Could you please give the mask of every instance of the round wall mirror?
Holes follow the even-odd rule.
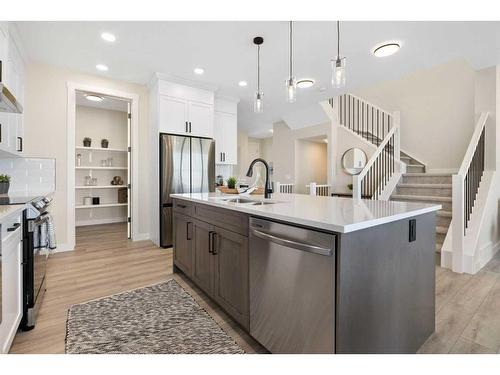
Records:
[[[342,166],[346,173],[352,175],[356,175],[360,173],[366,165],[367,161],[367,157],[364,151],[358,148],[351,148],[344,153],[342,157]]]

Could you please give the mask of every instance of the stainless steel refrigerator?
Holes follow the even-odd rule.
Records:
[[[181,136],[165,134],[160,134],[160,141],[160,243],[162,247],[167,247],[172,246],[173,242],[172,223],[172,200],[169,194],[178,193],[190,193],[211,192],[215,191],[215,143],[213,139]]]

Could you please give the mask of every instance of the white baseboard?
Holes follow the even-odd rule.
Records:
[[[51,252],[55,253],[71,251],[75,250],[74,249],[74,247],[72,247],[68,244],[67,243],[65,244],[58,244],[56,249],[55,249]]]
[[[458,173],[458,168],[453,168],[443,169],[435,168],[437,169],[426,168],[426,173],[435,173],[450,174],[454,174]]]
[[[77,221],[75,225],[76,227],[83,226],[97,225],[106,224],[118,223],[125,222],[127,221],[126,217],[121,217],[119,218],[95,219],[87,220]]]
[[[467,258],[465,263],[470,263],[468,269],[465,271],[468,273],[475,274],[485,266],[495,255],[500,249],[500,241],[494,244],[490,241],[479,249],[476,254],[475,259],[471,259],[467,262]]]
[[[148,233],[140,233],[136,235],[135,235],[133,239],[133,241],[139,241],[150,240],[150,234]]]

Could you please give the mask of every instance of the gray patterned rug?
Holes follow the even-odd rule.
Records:
[[[240,348],[175,280],[170,280],[163,283],[134,290],[73,306],[69,310],[66,331],[66,353],[77,354],[224,354],[243,354],[244,350]]]

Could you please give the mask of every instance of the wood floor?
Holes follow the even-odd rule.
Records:
[[[123,223],[77,228],[77,246],[74,252],[56,253],[49,258],[47,291],[35,329],[29,332],[18,332],[10,353],[64,353],[64,342],[67,310],[71,305],[175,278],[241,347],[248,353],[265,353],[266,351],[196,287],[180,275],[172,273],[172,249],[158,249],[151,241],[133,242],[126,240],[126,228]],[[420,353],[497,353],[500,349],[500,253],[477,275],[456,274],[444,269],[436,267],[436,331],[420,349]]]

